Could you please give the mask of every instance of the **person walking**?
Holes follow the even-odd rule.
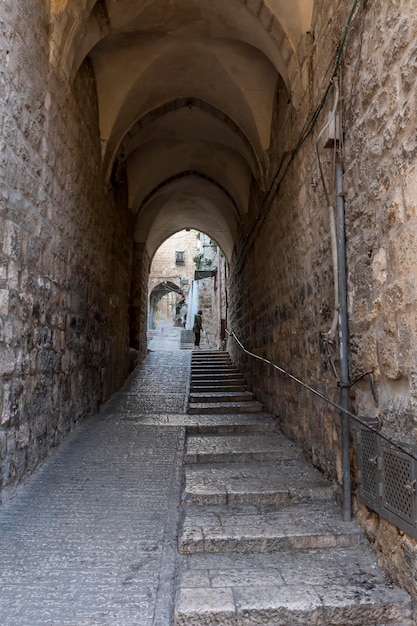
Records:
[[[195,340],[194,344],[195,348],[199,348],[200,346],[201,333],[203,329],[202,328],[202,310],[199,310],[197,314],[194,317],[193,331],[195,335]]]

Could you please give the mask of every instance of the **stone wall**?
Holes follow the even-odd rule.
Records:
[[[255,191],[252,202],[248,244],[238,252],[231,270],[230,325],[250,350],[271,360],[334,400],[339,398],[338,389],[323,350],[322,334],[331,328],[334,306],[334,288],[330,233],[329,210],[320,179],[316,148],[316,140],[334,104],[331,91],[313,125],[311,120],[322,99],[330,79],[329,68],[347,18],[347,10],[338,9],[331,21],[327,13],[339,3],[326,3],[326,15],[316,14],[314,36],[306,35],[305,49],[311,51],[301,64],[301,75],[307,76],[305,96],[299,109],[295,110],[283,83],[278,83],[268,162],[267,202],[260,206],[261,199]],[[310,459],[335,478],[341,477],[341,462],[339,444],[339,421],[331,408],[266,365],[245,358],[230,341],[235,357],[245,368],[248,380],[269,411],[277,416],[284,431],[303,445]],[[329,161],[332,155],[321,150],[325,177],[328,185]]]
[[[414,1],[359,2],[351,23],[348,18],[355,2],[316,3],[310,42],[306,41],[305,51],[310,51],[302,62],[301,76],[308,76],[306,93],[299,110],[293,108],[282,84],[278,85],[275,117],[269,154],[269,181],[277,171],[279,184],[271,189],[273,200],[261,208],[258,193],[254,190],[249,227],[242,235],[249,241],[234,258],[230,280],[230,325],[251,350],[281,365],[332,400],[339,401],[339,391],[324,349],[323,336],[329,329],[333,318],[334,300],[329,211],[316,154],[316,140],[332,108],[336,91],[329,81],[338,58],[336,52],[344,32],[348,32],[341,60],[340,98],[342,103],[344,150],[343,156],[346,215],[351,378],[366,371],[374,371],[380,403],[376,406],[366,377],[351,390],[352,409],[359,414],[378,415],[384,431],[408,443],[416,443],[416,265],[416,168],[417,146],[416,133],[416,7]],[[313,462],[341,483],[340,416],[328,406],[265,365],[245,358],[233,342],[228,342],[234,357],[245,370],[247,377],[267,409],[276,415],[284,431],[300,443]],[[416,594],[416,542],[381,518],[356,504],[360,518],[378,547],[384,565],[403,587]],[[335,204],[333,185],[334,151],[324,148],[323,138],[319,144],[320,160],[331,203]],[[335,367],[339,370],[337,342],[329,347],[334,353]]]
[[[416,322],[417,300],[417,67],[417,4],[413,1],[399,0],[388,3],[380,0],[367,4],[349,47],[345,65],[345,99],[346,157],[345,164],[346,214],[349,272],[349,300],[352,372],[373,371],[376,380],[379,402],[375,404],[365,381],[354,387],[353,402],[356,410],[362,414],[375,414],[381,423],[383,432],[409,444],[417,445],[416,384],[417,327]],[[416,597],[417,542],[361,506],[358,513],[381,553],[381,562],[400,583]]]
[[[121,384],[128,371],[128,297],[130,286],[131,253],[128,243],[129,221],[127,212],[105,189],[101,176],[101,160],[94,75],[86,63],[72,83],[61,71],[51,72],[49,64],[49,24],[41,3],[24,0],[4,0],[0,19],[0,115],[1,133],[0,156],[0,335],[0,482],[4,495],[56,445],[77,420],[91,412]]]
[[[130,331],[130,348],[136,352],[135,361],[141,360],[146,354],[147,348],[148,290],[148,282],[150,266],[149,256],[144,245],[136,243],[133,246],[132,278],[131,293],[131,304],[129,313]]]
[[[380,402],[376,411],[389,434],[417,445],[416,389],[417,341],[416,313],[417,295],[417,139],[416,134],[417,112],[417,42],[415,36],[417,21],[416,6],[410,11],[412,3],[399,1],[389,5],[379,0],[368,6],[358,35],[350,48],[346,64],[346,135],[346,170],[347,234],[349,245],[351,331],[353,350],[352,368],[374,371],[377,380]],[[368,412],[374,407],[363,385],[356,390],[355,400],[360,410]],[[357,72],[363,79],[362,89],[351,90]]]
[[[219,321],[218,293],[217,288],[217,280],[214,276],[209,278],[205,278],[199,281],[199,307],[202,311],[203,327],[203,337],[202,344],[216,350],[219,346],[219,332],[220,328]]]
[[[161,282],[167,279],[180,286],[180,281],[183,277],[188,280],[190,284],[194,277],[194,273],[196,268],[194,260],[197,250],[198,238],[195,230],[184,231],[184,230],[173,235],[162,244],[155,254],[152,260],[150,278],[150,290]],[[176,251],[185,253],[184,260],[184,265],[177,265],[175,255]]]

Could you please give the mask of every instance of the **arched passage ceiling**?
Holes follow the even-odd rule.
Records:
[[[240,223],[248,210],[250,188],[254,179],[262,187],[264,156],[269,147],[274,99],[278,79],[285,84],[292,101],[296,104],[300,78],[297,52],[310,25],[314,0],[125,0],[50,0],[52,26],[51,63],[57,59],[68,75],[73,77],[88,54],[93,62],[97,83],[104,171],[108,179],[116,163],[125,163],[128,179],[130,209],[137,214],[136,240],[144,243],[152,256],[156,244],[183,227],[199,228],[216,239],[230,259]]]
[[[170,281],[165,281],[167,282],[162,282],[155,286],[152,290],[150,294],[150,300],[156,306],[161,299],[169,293],[176,293],[179,295],[183,296],[183,292],[180,287],[176,285]]]
[[[174,179],[154,192],[139,210],[135,233],[135,241],[146,244],[151,258],[162,243],[175,232],[187,228],[194,228],[207,234],[219,244],[227,259],[231,259],[239,222],[239,215],[237,207],[233,204],[233,199],[211,180],[207,180],[191,172],[184,172],[184,175]]]

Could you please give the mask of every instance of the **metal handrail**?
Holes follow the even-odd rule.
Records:
[[[371,424],[377,421],[376,417],[360,416],[356,415],[339,404],[331,400],[318,391],[289,372],[271,361],[252,352],[245,348],[234,332],[226,329],[226,333],[235,340],[242,350],[248,355],[271,366],[282,374],[286,376],[301,386],[344,414],[346,414],[356,422],[379,436],[391,446],[406,454],[411,458],[417,461],[417,453],[380,431],[380,426],[376,427]]]

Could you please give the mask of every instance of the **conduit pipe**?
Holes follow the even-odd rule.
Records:
[[[333,268],[334,280],[334,312],[331,327],[326,334],[330,341],[334,341],[338,325],[339,294],[338,287],[338,267],[337,244],[336,226],[335,222],[334,207],[330,200],[321,163],[319,148],[319,143],[323,135],[333,122],[335,130],[336,126],[335,120],[337,108],[339,101],[339,88],[337,79],[334,84],[335,88],[335,95],[333,107],[327,122],[318,135],[316,142],[316,149],[320,174],[329,211],[329,216],[330,234]],[[336,141],[336,131],[335,133],[334,141]]]
[[[321,164],[319,149],[319,142],[324,133],[335,119],[339,98],[339,88],[336,80],[335,85],[335,98],[333,107],[327,123],[319,133],[316,143],[316,148],[320,173],[329,210],[330,232],[332,256],[334,273],[334,290],[335,294],[334,314],[332,324],[326,336],[333,341],[338,327],[339,331],[339,347],[341,399],[340,404],[343,410],[349,411],[349,365],[348,348],[349,344],[348,329],[347,298],[346,255],[345,220],[343,181],[343,169],[340,157],[335,162],[336,211],[336,217],[328,193]],[[343,501],[343,521],[350,521],[352,516],[351,507],[350,443],[349,415],[342,410],[341,438],[342,450],[342,479]],[[336,123],[334,123],[334,149],[336,149],[337,134],[336,129]]]
[[[338,160],[336,164],[336,219],[337,241],[338,273],[339,311],[339,347],[340,369],[341,405],[344,410],[349,411],[349,369],[348,348],[349,344],[348,329],[347,288],[346,244],[345,231],[345,207],[343,185],[343,170],[342,163]],[[342,416],[342,455],[343,521],[350,521],[352,516],[351,505],[350,446],[349,414],[343,411]]]

